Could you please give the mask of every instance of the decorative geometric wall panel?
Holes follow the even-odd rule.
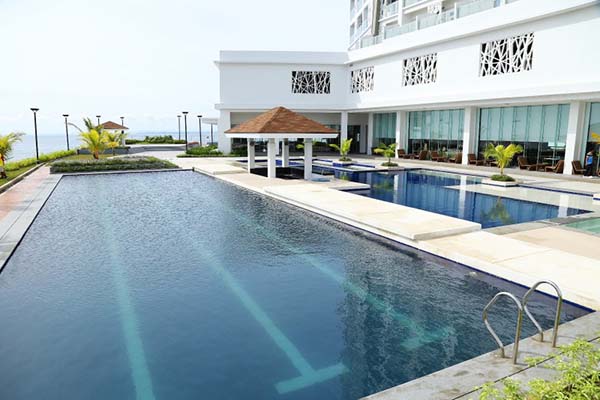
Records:
[[[403,86],[408,86],[432,83],[436,82],[437,74],[437,53],[415,57],[404,60]]]
[[[330,72],[324,71],[292,71],[292,93],[305,94],[329,94],[331,85],[330,80]]]
[[[532,69],[533,48],[534,34],[530,33],[503,39],[487,42],[481,44],[480,63],[480,76],[497,75],[525,71]]]
[[[372,66],[351,71],[351,92],[354,93],[369,92],[374,90],[374,68]]]

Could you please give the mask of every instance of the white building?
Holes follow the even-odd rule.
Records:
[[[487,143],[513,142],[522,144],[529,162],[554,164],[560,159],[565,159],[565,173],[571,173],[571,160],[582,160],[586,151],[594,146],[592,133],[600,134],[600,0],[477,0],[468,2],[451,0],[351,0],[350,51],[334,53],[296,52],[252,52],[222,51],[217,64],[220,72],[219,147],[226,152],[231,149],[231,141],[223,136],[224,131],[267,109],[284,106],[341,130],[341,138],[354,138],[354,152],[369,154],[380,142],[397,143],[408,152],[414,153],[423,148],[462,152],[464,164],[468,154],[481,152]]]

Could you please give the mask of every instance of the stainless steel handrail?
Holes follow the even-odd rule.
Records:
[[[484,308],[483,313],[483,320],[486,327],[498,345],[500,350],[501,357],[505,358],[505,350],[504,345],[491,326],[488,320],[488,309],[501,297],[506,296],[513,300],[517,306],[518,310],[517,324],[514,343],[512,360],[513,364],[517,363],[518,352],[521,330],[523,311],[522,303],[512,294],[508,292],[498,292]]]
[[[535,326],[540,336],[540,341],[543,342],[544,340],[543,333],[543,329],[527,308],[527,303],[531,294],[535,292],[538,287],[543,284],[547,284],[553,287],[555,290],[558,298],[555,318],[553,332],[552,347],[556,347],[557,340],[558,336],[558,330],[559,326],[563,300],[562,292],[556,283],[549,280],[541,280],[534,284],[526,293],[523,297],[522,302],[522,306],[524,311],[529,318]]]

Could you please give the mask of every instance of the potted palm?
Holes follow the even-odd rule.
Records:
[[[495,160],[500,170],[500,174],[493,175],[490,179],[486,179],[482,183],[491,185],[504,187],[517,186],[517,182],[513,177],[509,176],[504,173],[505,168],[510,164],[515,155],[523,152],[522,146],[513,144],[507,146],[501,145],[494,145],[490,143],[485,150],[484,155],[485,158],[491,158]]]
[[[397,148],[397,144],[395,143],[389,145],[383,144],[385,143],[380,143],[378,147],[373,151],[377,154],[381,154],[389,160],[386,162],[382,163],[382,166],[389,167],[397,167],[398,165],[397,163],[391,162],[391,158],[395,156]]]
[[[24,133],[9,133],[5,135],[0,135],[0,179],[7,179],[6,168],[6,161],[10,156],[13,150],[13,147],[15,143],[22,140],[22,136],[24,136]]]
[[[330,144],[329,146],[334,149],[338,151],[340,155],[339,161],[341,161],[338,163],[334,163],[334,167],[336,165],[346,165],[350,164],[352,160],[348,157],[348,153],[350,152],[352,141],[352,139],[347,139],[342,141],[341,146],[339,146],[336,144]]]

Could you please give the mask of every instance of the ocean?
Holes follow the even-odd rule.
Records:
[[[46,134],[38,136],[39,154],[62,150],[66,150],[66,135],[64,134]],[[33,134],[28,134],[23,137],[23,140],[15,145],[9,161],[22,159],[31,157],[35,157],[35,139]],[[178,138],[178,132],[136,132],[128,134],[128,138],[138,139],[142,139],[146,136],[171,135],[176,139]],[[69,138],[70,148],[73,149],[82,145],[76,132],[70,132]],[[199,141],[198,132],[188,132],[188,141]],[[210,132],[202,132],[203,139],[203,143],[208,143],[210,140]],[[214,138],[216,141],[216,132]],[[182,139],[184,135],[182,131]]]

